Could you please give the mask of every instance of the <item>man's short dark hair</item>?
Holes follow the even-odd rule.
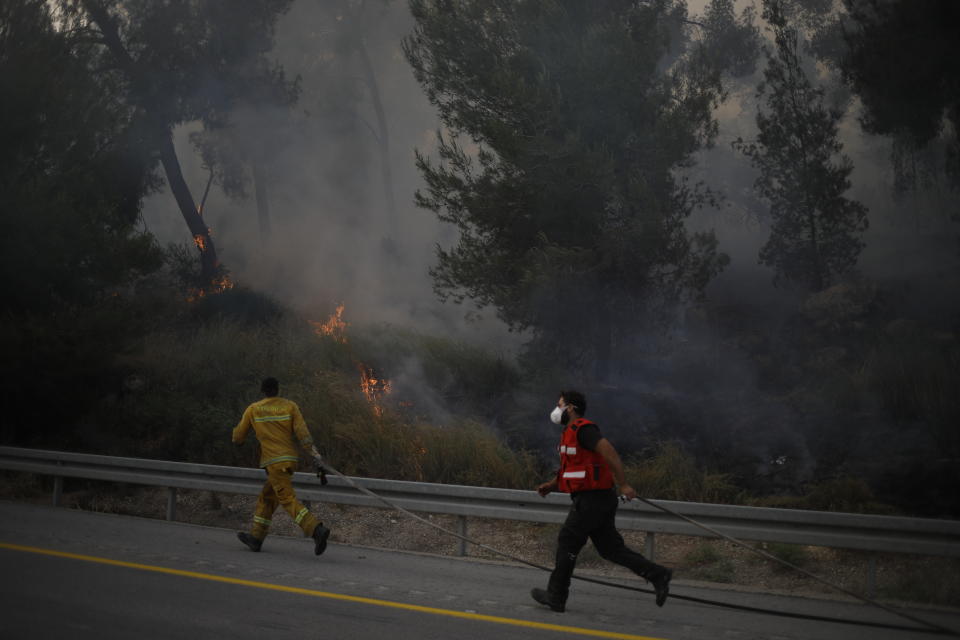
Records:
[[[587,405],[585,397],[582,393],[574,390],[560,391],[560,396],[566,404],[573,406],[576,411],[580,416],[584,416],[586,411]]]
[[[261,386],[261,390],[263,394],[269,397],[277,396],[279,392],[279,383],[277,379],[272,377],[268,377],[263,380]]]

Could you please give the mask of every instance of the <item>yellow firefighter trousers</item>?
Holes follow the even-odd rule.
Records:
[[[297,499],[292,484],[295,463],[289,462],[280,462],[264,467],[268,477],[260,494],[255,512],[251,533],[256,538],[262,540],[267,536],[273,514],[278,506],[282,506],[289,515],[301,528],[306,536],[311,536],[318,522],[306,507]]]

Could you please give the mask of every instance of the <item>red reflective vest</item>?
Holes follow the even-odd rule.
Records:
[[[599,453],[584,449],[578,444],[577,433],[581,426],[594,424],[582,417],[569,423],[563,432],[559,446],[560,458],[560,468],[558,474],[558,489],[562,492],[569,493],[612,488],[614,484],[612,474],[606,462]]]

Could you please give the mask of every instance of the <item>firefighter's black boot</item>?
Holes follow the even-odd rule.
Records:
[[[564,612],[566,602],[569,592],[569,587],[576,562],[577,554],[566,551],[558,548],[556,555],[556,565],[550,576],[546,590],[535,588],[531,590],[531,596],[538,602],[547,606],[552,610],[558,612]]]
[[[547,606],[552,610],[556,612],[565,612],[565,603],[559,601],[550,597],[549,593],[546,590],[538,588],[533,588],[531,591],[531,595],[536,602]]]
[[[330,530],[321,524],[317,524],[313,532],[312,536],[315,542],[315,555],[320,555],[325,551],[327,544],[327,540],[330,534]]]
[[[254,552],[260,552],[263,541],[244,531],[237,532],[237,538]]]
[[[662,607],[667,599],[669,592],[669,584],[672,578],[672,570],[665,567],[660,567],[657,571],[652,574],[649,579],[654,588],[656,596],[656,603],[658,607]]]

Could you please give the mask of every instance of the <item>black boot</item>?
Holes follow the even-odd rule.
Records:
[[[672,578],[672,570],[665,567],[660,567],[649,579],[655,590],[656,598],[656,603],[658,607],[662,607],[666,600],[669,594],[669,584]]]
[[[237,532],[238,539],[255,552],[260,552],[263,541],[244,531]]]
[[[561,602],[557,599],[551,598],[549,594],[546,590],[538,588],[533,588],[531,591],[531,595],[536,602],[547,606],[552,610],[556,612],[565,612],[565,603]]]
[[[315,555],[320,555],[325,551],[327,544],[327,540],[331,534],[330,530],[321,524],[317,524],[313,532],[312,536],[315,542]]]

